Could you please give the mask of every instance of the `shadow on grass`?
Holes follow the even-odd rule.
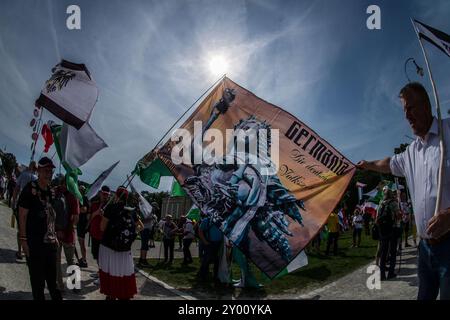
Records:
[[[145,267],[146,270],[153,271],[169,271],[174,274],[189,274],[197,271],[198,267],[192,265],[188,265],[172,264],[172,265],[161,263],[157,263],[157,264],[149,266],[150,267]]]
[[[201,298],[206,299],[225,299],[229,300],[233,298],[243,300],[241,299],[250,300],[258,300],[267,298],[267,293],[264,288],[237,288],[230,284],[220,284],[214,283],[210,280],[206,281],[194,281],[191,288],[193,294]]]
[[[140,295],[153,298],[157,298],[161,297],[173,299],[180,297],[178,295],[172,292],[161,287],[160,285],[148,280],[146,280],[142,286],[138,289],[138,291]],[[182,291],[186,291],[184,290],[179,290]]]

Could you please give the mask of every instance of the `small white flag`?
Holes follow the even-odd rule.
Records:
[[[109,147],[99,135],[95,131],[87,121],[79,130],[65,123],[63,124],[60,137],[60,143],[63,160],[67,162],[72,168],[78,168],[85,164],[90,159],[99,151],[107,147]]]
[[[137,192],[132,183],[130,181],[130,186],[133,192],[137,193],[139,198],[139,207],[141,214],[144,219],[148,219],[148,218],[152,217],[152,207],[148,202],[142,195],[141,193]]]

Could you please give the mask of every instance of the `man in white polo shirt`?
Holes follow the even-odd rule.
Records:
[[[450,300],[450,147],[450,119],[443,119],[442,124],[446,149],[446,154],[444,158],[444,174],[442,184],[442,192],[441,207],[437,215],[434,215],[437,195],[440,152],[438,126],[438,120],[432,116],[431,106],[428,95],[424,87],[418,83],[408,83],[400,92],[400,97],[407,120],[417,138],[408,147],[405,152],[381,160],[369,161],[361,161],[357,164],[358,168],[393,174],[397,176],[405,177],[411,194],[417,230],[421,238],[419,246],[418,269],[419,287],[418,300],[435,300],[439,293],[441,299]]]

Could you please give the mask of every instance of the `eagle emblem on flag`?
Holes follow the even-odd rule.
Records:
[[[46,87],[47,93],[53,92],[56,90],[60,90],[64,87],[67,86],[68,82],[74,78],[75,77],[75,73],[69,70],[68,71],[62,70],[58,70],[52,75],[50,79],[46,81]]]

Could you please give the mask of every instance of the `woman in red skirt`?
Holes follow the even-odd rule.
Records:
[[[142,227],[142,222],[139,220],[134,208],[126,207],[126,202],[128,198],[128,192],[125,187],[119,187],[116,192],[114,203],[107,206],[102,218],[101,229],[104,233],[101,245],[99,251],[99,264],[100,292],[106,295],[106,300],[128,300],[134,297],[137,292],[133,258],[131,250],[131,246],[137,234]]]

